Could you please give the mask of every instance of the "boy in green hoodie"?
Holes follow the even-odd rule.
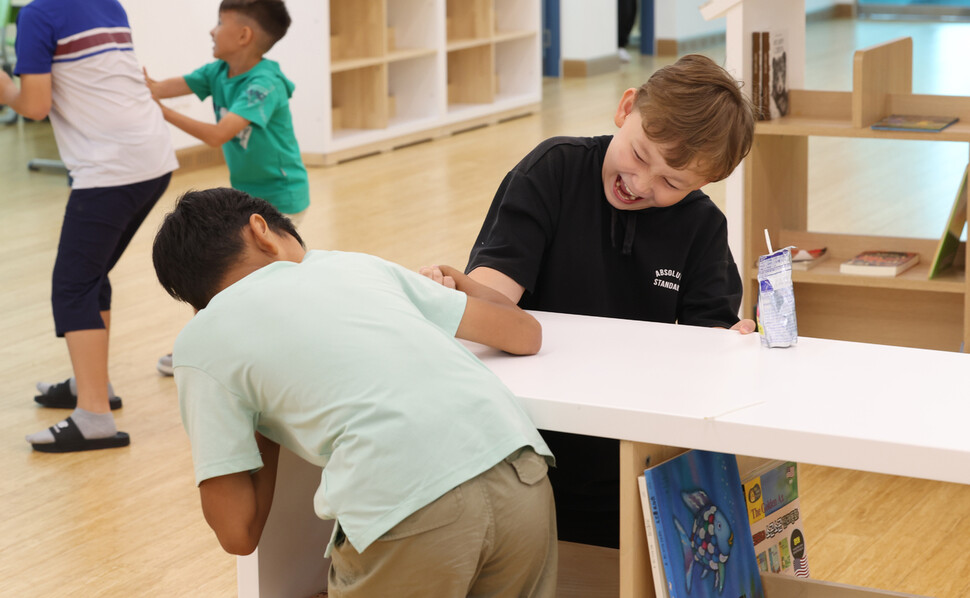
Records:
[[[216,125],[196,120],[162,105],[162,112],[167,121],[213,147],[222,146],[229,170],[232,187],[268,201],[291,220],[298,219],[309,204],[309,190],[306,170],[302,162],[293,127],[289,103],[295,85],[284,76],[277,63],[262,57],[287,31],[291,21],[283,0],[223,0],[220,5],[218,25],[211,31],[214,61],[185,76],[156,81],[144,75],[155,100],[193,94],[202,99],[212,96],[216,119]]]
[[[291,21],[283,0],[222,0],[217,25],[211,32],[214,61],[185,76],[156,81],[145,72],[146,82],[155,100],[194,94],[201,99],[211,96],[217,123],[212,124],[196,120],[160,104],[165,120],[212,147],[221,146],[229,169],[231,186],[269,202],[298,226],[309,204],[308,178],[295,136],[289,104],[295,86],[282,72],[276,62],[263,57],[286,33]],[[164,375],[172,375],[172,359],[169,353],[158,360],[157,369]]]

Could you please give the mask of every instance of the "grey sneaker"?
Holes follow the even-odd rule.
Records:
[[[170,353],[160,357],[157,362],[156,367],[159,373],[165,376],[173,376],[173,367],[172,354]]]

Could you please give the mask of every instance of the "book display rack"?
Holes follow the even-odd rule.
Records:
[[[684,448],[638,442],[621,441],[621,475],[620,598],[658,598],[653,577],[653,569],[644,527],[644,513],[641,505],[637,477],[643,475],[642,468],[670,460],[684,452]],[[921,598],[916,595],[771,573],[761,573],[761,579],[765,598]],[[747,457],[738,457],[739,461],[747,464],[766,463],[770,460]]]
[[[538,0],[332,0],[313,5],[311,19],[330,35],[301,45],[298,80],[314,82],[300,87],[300,92],[313,100],[296,106],[294,116],[306,132],[299,140],[307,165],[326,165],[535,112],[541,100],[541,8]],[[306,60],[307,53],[317,55],[320,60]]]
[[[798,310],[799,333],[806,336],[956,351],[970,341],[970,291],[965,271],[967,244],[961,243],[952,267],[930,280],[929,271],[938,240],[820,233],[808,230],[808,142],[810,136],[961,142],[970,143],[970,101],[965,97],[912,94],[912,39],[906,37],[855,52],[853,66],[853,87],[851,92],[790,89],[790,113],[784,117],[756,124],[754,145],[745,163],[743,274],[746,289],[742,313],[751,314],[757,298],[757,257],[762,253],[765,228],[778,246],[827,247],[832,259],[810,270],[793,272]],[[861,252],[876,248],[917,253],[928,258],[896,277],[880,278],[840,274],[838,265]],[[919,114],[960,118],[957,122],[939,132],[872,130],[871,125],[891,114]]]

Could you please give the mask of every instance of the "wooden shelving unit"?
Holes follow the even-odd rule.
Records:
[[[534,112],[541,100],[541,8],[538,0],[332,0],[320,3],[302,2],[291,7],[296,24],[311,23],[317,32],[322,28],[328,35],[307,37],[274,55],[298,87],[291,104],[303,158],[308,165],[326,165]]]
[[[620,447],[620,546],[619,561],[620,577],[619,598],[656,598],[652,570],[644,527],[643,513],[636,477],[643,474],[644,465],[661,463],[684,452],[685,448],[620,440]],[[761,575],[765,598],[922,598],[915,595],[816,580],[764,573]],[[746,462],[751,463],[765,461],[754,457],[738,457],[740,463]],[[590,596],[589,591],[575,595]]]
[[[775,246],[828,247],[829,259],[810,270],[793,272],[799,333],[806,336],[947,350],[960,350],[961,345],[970,347],[970,295],[966,273],[967,247],[962,242],[955,264],[939,278],[928,279],[929,268],[939,240],[818,233],[808,230],[808,140],[811,136],[959,142],[970,144],[970,98],[912,94],[912,38],[902,38],[855,52],[853,67],[853,88],[850,93],[791,89],[789,116],[756,124],[754,144],[745,165],[744,241],[745,293],[742,314],[751,315],[757,299],[757,257],[764,253],[764,229],[768,230]],[[839,264],[862,251],[875,249],[919,252],[921,264],[893,279],[841,275]],[[883,131],[871,130],[870,125],[890,114],[949,115],[961,120],[939,133]]]

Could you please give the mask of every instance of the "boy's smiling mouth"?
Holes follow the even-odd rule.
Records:
[[[617,175],[613,188],[616,196],[618,200],[626,204],[631,204],[643,199],[630,191],[620,175]]]

